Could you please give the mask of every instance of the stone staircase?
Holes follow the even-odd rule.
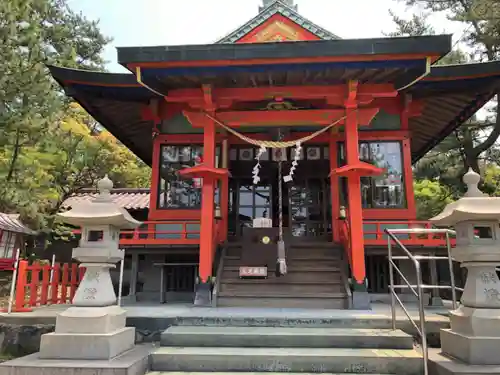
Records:
[[[172,326],[161,335],[161,346],[153,351],[150,358],[151,371],[150,375],[177,375],[216,372],[229,375],[233,373],[284,373],[378,374],[419,375],[423,373],[422,357],[414,347],[413,338],[399,330],[392,331],[386,328],[359,328],[363,323],[354,321],[351,327],[346,327],[348,323],[339,321],[337,326],[326,320],[311,319],[295,327],[290,326],[291,321],[287,322],[285,318],[276,320],[262,319],[257,320],[235,321],[231,325],[231,319],[223,319],[192,322],[193,325]]]
[[[295,245],[287,249],[287,261],[288,271],[287,275],[280,277],[275,276],[275,264],[269,261],[269,257],[275,262],[276,255],[253,253],[254,259],[266,259],[261,262],[251,265],[268,266],[268,277],[264,279],[240,279],[239,274],[239,268],[243,266],[249,266],[248,262],[243,259],[242,254],[245,248],[237,244],[230,244],[227,248],[218,271],[218,288],[216,300],[217,307],[267,307],[290,308],[323,308],[344,309],[349,307],[349,293],[343,267],[341,249],[329,243],[306,243],[302,245]]]

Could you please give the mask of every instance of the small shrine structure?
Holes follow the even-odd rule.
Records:
[[[17,249],[24,250],[26,238],[28,236],[35,236],[37,233],[24,225],[21,221],[19,214],[9,214],[0,212],[0,270],[8,270],[13,268],[15,262]]]

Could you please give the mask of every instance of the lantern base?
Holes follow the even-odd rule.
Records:
[[[492,365],[476,365],[472,366],[460,360],[452,358],[445,354],[439,352],[438,349],[429,349],[429,374],[434,375],[500,375],[500,366]]]
[[[27,356],[4,362],[0,364],[0,373],[10,375],[14,374],[33,375],[47,374],[54,375],[78,374],[83,375],[105,374],[126,375],[142,375],[148,372],[149,366],[148,358],[152,348],[148,345],[138,345],[132,349],[110,360],[107,359],[103,360],[49,360],[40,358],[38,352]]]
[[[458,309],[450,312],[450,326],[452,331],[468,336],[481,337],[500,337],[500,309],[492,309],[476,308],[464,306],[460,306]]]
[[[500,358],[498,354],[500,351],[500,309],[485,309],[462,306],[460,308],[450,313],[450,317],[451,329],[445,329],[441,330],[441,338],[442,352],[447,355],[460,360],[470,365],[500,365]]]
[[[470,365],[500,365],[500,359],[498,355],[500,348],[500,337],[479,337],[469,336],[454,332],[448,329],[443,329],[441,332],[441,338],[442,352],[447,355],[460,360]]]
[[[125,327],[126,321],[125,310],[118,306],[109,306],[107,307],[71,307],[57,316],[55,332],[42,335],[41,340],[39,358],[44,359],[76,359],[109,360],[133,348],[135,340],[135,327]]]

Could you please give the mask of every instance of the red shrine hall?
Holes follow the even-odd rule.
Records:
[[[123,74],[92,72],[50,66],[51,73],[70,96],[84,107],[95,119],[152,168],[151,190],[135,191],[117,188],[113,193],[119,203],[145,224],[136,231],[123,231],[121,242],[127,253],[126,276],[129,298],[139,301],[193,301],[197,305],[350,308],[368,308],[374,295],[387,294],[388,274],[386,228],[430,228],[430,223],[417,221],[411,166],[492,98],[500,79],[500,62],[445,66],[435,64],[451,50],[451,35],[344,40],[302,17],[292,2],[266,1],[255,18],[215,44],[159,47],[118,47],[118,62],[131,72]],[[446,252],[445,239],[434,235],[404,235],[400,241],[414,251]],[[92,196],[86,193],[70,198],[67,207]],[[146,196],[146,203],[134,206],[130,200]]]

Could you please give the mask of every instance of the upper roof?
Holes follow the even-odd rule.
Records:
[[[451,36],[447,35],[398,38],[383,38],[344,40],[326,40],[268,43],[222,44],[155,47],[127,47],[118,49],[118,61],[137,75],[139,81],[157,93],[164,95],[171,89],[199,88],[204,84],[209,84],[213,87],[260,87],[298,85],[319,85],[343,83],[349,80],[358,80],[365,83],[393,83],[399,88],[407,85],[427,72],[429,60],[434,61],[449,53],[451,45]]]
[[[340,37],[317,25],[300,15],[297,11],[297,7],[289,3],[293,3],[293,1],[284,1],[277,0],[269,2],[264,1],[264,7],[260,8],[259,14],[237,29],[217,42],[218,43],[235,43],[253,30],[264,24],[264,23],[277,14],[284,16],[302,28],[312,33],[320,39],[340,39]]]
[[[490,62],[459,65],[432,67],[429,75],[404,91],[412,94],[414,98],[423,100],[423,115],[410,119],[412,159],[416,161],[469,118],[495,95],[500,83],[500,62]],[[152,149],[152,122],[144,119],[142,115],[143,108],[156,94],[138,84],[133,74],[120,74],[100,73],[54,67],[50,67],[52,75],[65,89],[68,95],[74,98],[98,121],[145,162],[151,165]]]
[[[193,66],[201,66],[205,68],[209,65],[217,64],[222,66],[229,65],[253,65],[272,60],[276,60],[275,64],[290,63],[286,60],[313,62],[312,58],[320,61],[347,62],[355,63],[359,60],[369,62],[376,60],[381,63],[387,60],[401,59],[408,60],[430,56],[436,59],[445,55],[451,50],[451,35],[435,35],[431,36],[382,38],[324,40],[268,43],[216,44],[170,46],[136,47],[118,47],[118,62],[133,72],[136,65],[143,68],[174,67],[187,69]]]

